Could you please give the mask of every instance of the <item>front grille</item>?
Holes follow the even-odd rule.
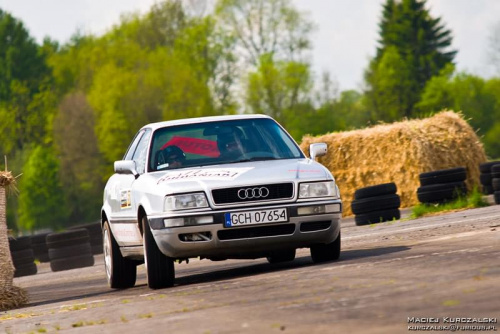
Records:
[[[251,186],[227,188],[212,190],[213,199],[216,205],[235,203],[253,202],[274,200],[283,199],[289,199],[293,198],[293,183],[283,183],[281,184],[257,185]],[[237,195],[240,191],[240,195],[245,193],[248,189],[249,196],[242,196],[241,197]],[[263,190],[260,194],[259,191],[260,188],[265,188],[269,191]],[[260,195],[267,195],[268,196],[262,196]]]
[[[331,225],[331,221],[316,221],[314,222],[306,222],[301,224],[300,227],[300,231],[303,232],[309,232],[323,230],[328,229]]]
[[[295,224],[283,224],[281,225],[265,226],[246,228],[239,228],[222,230],[218,231],[218,238],[221,240],[227,240],[242,239],[263,237],[285,235],[290,235],[294,233],[295,229]]]

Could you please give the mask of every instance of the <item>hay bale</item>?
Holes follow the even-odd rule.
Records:
[[[449,111],[444,111],[432,117],[420,120],[412,120],[380,125],[365,129],[327,134],[317,137],[305,136],[301,144],[302,151],[307,152],[310,144],[320,142],[326,142],[329,148],[326,156],[321,157],[317,160],[327,167],[333,174],[340,189],[344,205],[343,216],[352,215],[351,204],[356,189],[377,184],[395,182],[401,199],[401,207],[407,207],[419,204],[416,193],[419,183],[419,173],[462,166],[467,168],[467,186],[470,190],[475,185],[479,184],[479,163],[486,162],[486,156],[482,145],[475,132],[460,114]]]
[[[13,178],[11,173],[6,171],[0,171],[0,311],[6,310],[22,306],[26,303],[28,299],[26,293],[23,289],[13,286],[14,267],[12,261],[9,245],[6,217],[6,188],[15,185],[15,178]]]

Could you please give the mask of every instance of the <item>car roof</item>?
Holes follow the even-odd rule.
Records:
[[[250,119],[264,119],[262,118],[273,119],[269,116],[260,114],[247,114],[243,115],[235,115],[215,116],[203,117],[182,119],[167,121],[152,123],[145,125],[140,129],[147,128],[154,130],[165,127],[181,125],[201,123],[223,121],[237,120]]]

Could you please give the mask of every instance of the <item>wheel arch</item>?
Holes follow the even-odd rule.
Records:
[[[141,204],[138,209],[137,217],[137,221],[139,232],[140,230],[141,235],[145,234],[144,233],[142,225],[142,218],[146,216],[146,212],[143,206]]]

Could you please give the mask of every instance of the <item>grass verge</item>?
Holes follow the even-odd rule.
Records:
[[[453,211],[457,211],[474,208],[489,206],[489,204],[483,200],[483,194],[475,187],[469,195],[465,197],[460,197],[453,201],[445,203],[439,204],[420,204],[412,208],[411,219],[413,219],[425,216],[432,215],[436,213],[440,213]]]

